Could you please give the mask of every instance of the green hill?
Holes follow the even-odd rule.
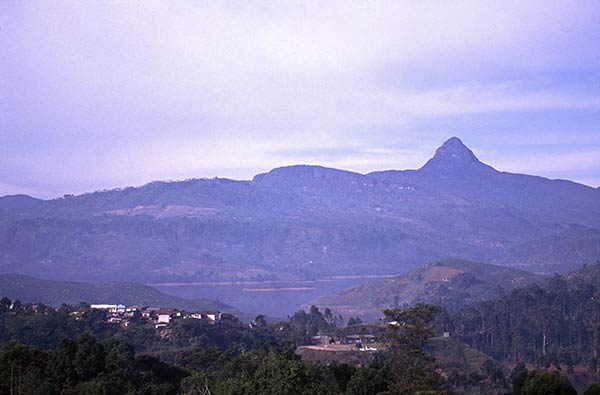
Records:
[[[311,303],[323,308],[328,307],[346,317],[360,316],[364,319],[373,319],[381,316],[381,311],[386,308],[411,305],[417,302],[424,302],[442,306],[452,312],[470,304],[499,297],[511,290],[541,280],[542,276],[512,268],[454,259],[450,259],[426,265],[400,276],[362,284],[337,293],[316,299]]]

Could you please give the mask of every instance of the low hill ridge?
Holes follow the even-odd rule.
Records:
[[[457,311],[463,307],[484,300],[490,300],[501,296],[513,289],[543,280],[543,276],[511,268],[456,259],[449,259],[431,263],[399,276],[365,283],[334,294],[319,298],[311,303],[319,307],[328,307],[345,316],[360,316],[369,320],[382,316],[381,311],[387,308],[400,307],[422,302],[440,305],[452,312]]]
[[[91,304],[123,304],[127,306],[137,305],[155,307],[166,307],[186,309],[233,311],[234,308],[224,303],[214,300],[191,300],[165,294],[149,286],[141,284],[116,282],[111,283],[97,284],[78,282],[45,280],[18,274],[0,274],[0,298],[5,296],[14,299],[18,299],[23,302],[39,302],[57,307],[63,303],[73,305],[83,302],[87,302]]]

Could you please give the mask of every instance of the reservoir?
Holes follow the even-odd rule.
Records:
[[[376,275],[337,276],[314,280],[288,282],[270,281],[259,282],[255,281],[241,282],[206,282],[150,284],[155,288],[165,293],[189,299],[215,299],[228,304],[242,311],[256,315],[263,314],[271,317],[286,318],[302,308],[301,306],[319,297],[339,291],[374,279],[394,276],[388,275],[384,276]],[[344,317],[345,321],[350,317]]]

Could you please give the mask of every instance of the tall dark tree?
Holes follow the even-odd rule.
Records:
[[[436,333],[432,325],[435,316],[439,311],[439,307],[420,303],[414,307],[403,310],[398,309],[384,310],[385,318],[390,323],[387,337],[390,345],[389,350],[391,354],[391,381],[389,389],[390,394],[407,395],[412,395],[421,391],[434,391],[441,390],[442,378],[436,371],[435,359],[424,352],[423,348],[426,342]]]

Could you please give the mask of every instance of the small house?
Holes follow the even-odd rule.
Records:
[[[181,312],[175,309],[161,309],[156,312],[157,320],[158,323],[162,323],[169,324],[173,319],[180,318],[181,316]]]
[[[206,320],[213,323],[220,321],[222,316],[222,313],[218,311],[206,310],[208,311],[197,311],[191,312],[186,316],[189,318],[202,320]]]

